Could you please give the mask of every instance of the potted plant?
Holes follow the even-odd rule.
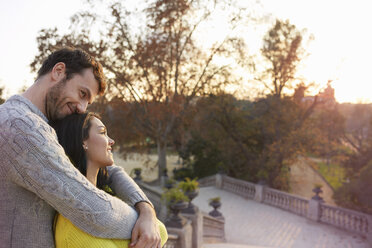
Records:
[[[172,188],[162,194],[162,196],[166,201],[169,208],[171,212],[170,216],[165,223],[167,227],[171,227],[182,228],[186,222],[186,221],[183,217],[179,215],[179,212],[187,207],[187,203],[188,199],[186,195],[178,188]]]
[[[322,202],[324,202],[323,198],[318,195],[323,192],[322,189],[323,185],[318,183],[317,183],[315,184],[314,185],[314,189],[312,190],[315,194],[316,195],[312,197],[312,199]]]
[[[169,189],[173,188],[176,183],[176,180],[172,179],[174,178],[170,178],[166,180],[164,186],[166,188],[169,190]]]
[[[196,178],[192,179],[194,180],[189,180],[191,179],[187,177],[185,180],[179,183],[179,188],[182,189],[183,192],[188,192],[197,191],[195,190],[199,189],[199,184],[196,180]]]
[[[139,181],[143,178],[141,176],[142,168],[137,168],[139,167],[135,168],[134,167],[133,171],[135,175],[134,181],[135,179],[135,181]]]
[[[199,185],[195,177],[193,180],[190,180],[190,178],[186,178],[185,181],[180,182],[178,186],[185,194],[189,199],[189,204],[187,208],[181,211],[184,213],[196,214],[196,209],[194,205],[192,204],[192,200],[198,195]]]
[[[215,197],[210,199],[209,200],[209,205],[213,207],[215,209],[208,213],[210,214],[208,215],[210,215],[214,217],[219,217],[223,215],[217,210],[221,205],[221,201],[220,197]]]

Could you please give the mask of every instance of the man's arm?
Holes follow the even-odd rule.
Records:
[[[137,220],[138,215],[134,209],[122,201],[103,192],[90,183],[70,162],[65,154],[63,149],[58,143],[56,135],[49,125],[40,121],[35,122],[28,116],[25,116],[13,119],[11,125],[5,125],[1,127],[2,136],[7,145],[3,146],[5,154],[12,158],[12,163],[9,163],[10,177],[13,182],[31,191],[44,200],[64,216],[77,226],[86,232],[92,235],[105,238],[114,238],[127,239],[131,237],[131,232]]]
[[[148,244],[152,247],[160,247],[161,242],[158,223],[157,222],[156,214],[154,208],[152,204],[144,193],[131,177],[124,171],[124,169],[118,166],[108,166],[108,172],[110,179],[112,188],[119,198],[130,202],[136,209],[139,213],[139,217],[133,229],[132,234],[131,242],[130,247],[144,247],[144,244]]]
[[[159,228],[157,221],[155,210],[146,202],[140,202],[135,205],[138,212],[139,210],[140,215],[133,229],[130,247],[137,248],[146,247],[146,245],[150,245],[149,247],[161,248],[161,240]]]

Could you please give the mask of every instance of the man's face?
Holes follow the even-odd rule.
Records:
[[[61,119],[66,116],[75,113],[82,113],[86,111],[88,104],[92,103],[98,92],[98,83],[94,77],[92,69],[86,69],[80,74],[75,74],[71,79],[67,80],[64,78],[55,85],[49,89],[46,95],[45,106],[46,114],[49,121]]]

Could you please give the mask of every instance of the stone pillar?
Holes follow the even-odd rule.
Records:
[[[309,202],[308,213],[307,218],[308,218],[314,221],[318,222],[320,219],[320,201],[314,199],[310,199]]]
[[[182,215],[191,221],[192,229],[192,247],[195,248],[200,248],[202,247],[203,239],[203,216],[200,210],[196,208],[196,212],[197,213],[193,214],[182,213]]]
[[[318,195],[321,193],[322,193],[321,187],[316,187],[312,190],[315,194],[316,195],[312,197],[309,202],[308,213],[308,218],[314,221],[319,221],[321,216],[321,203],[325,202],[324,201],[323,198]]]
[[[255,193],[254,200],[261,203],[264,201],[264,195],[265,185],[261,184],[255,184]]]
[[[169,234],[174,234],[178,235],[178,242],[177,248],[193,248],[192,241],[192,230],[191,221],[187,221],[187,223],[181,228],[166,227]]]
[[[222,189],[223,187],[223,175],[219,173],[217,173],[216,176],[216,188]]]

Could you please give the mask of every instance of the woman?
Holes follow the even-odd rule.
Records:
[[[64,148],[71,161],[78,170],[87,177],[92,184],[109,193],[114,194],[109,186],[107,167],[113,165],[112,145],[115,141],[108,137],[106,128],[96,113],[86,113],[84,114],[73,114],[53,124],[57,134],[60,143]],[[74,225],[66,218],[57,213],[55,221],[55,240],[57,248],[72,247],[87,247],[91,248],[96,247],[114,248],[119,247],[129,247],[130,240],[120,240],[99,238],[86,233]],[[163,246],[167,239],[167,232],[163,224],[159,220],[159,226],[161,238],[161,245]]]

